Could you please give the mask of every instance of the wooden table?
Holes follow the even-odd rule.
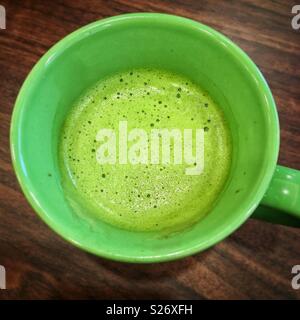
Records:
[[[208,251],[179,261],[155,265],[132,265],[108,261],[80,251],[57,236],[38,218],[23,196],[12,168],[9,150],[9,129],[12,110],[19,89],[27,74],[39,58],[57,41],[77,28],[97,19],[128,12],[148,11],[178,14],[205,23],[224,33],[245,50],[261,69],[270,85],[278,107],[281,125],[281,143],[279,163],[300,169],[300,32],[291,28],[291,9],[294,1],[285,0],[277,1],[203,1],[191,0],[164,1],[160,0],[138,1],[121,0],[113,1],[60,0],[52,1],[21,1],[5,0],[0,3],[6,7],[7,21],[7,30],[0,30],[0,169],[0,264],[6,266],[8,290],[0,290],[0,298],[83,298],[119,298],[123,299],[146,298],[219,299],[300,298],[300,292],[291,288],[291,267],[300,263],[300,230],[253,220],[249,220],[235,233],[224,241]]]

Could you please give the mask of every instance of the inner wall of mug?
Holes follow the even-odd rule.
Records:
[[[23,159],[30,182],[32,190],[48,220],[57,231],[77,244],[101,255],[119,258],[130,257],[139,261],[142,257],[156,260],[155,257],[176,255],[188,249],[205,248],[225,230],[232,228],[238,219],[241,223],[250,213],[256,204],[252,201],[261,187],[272,146],[272,132],[277,130],[270,112],[272,106],[268,104],[268,98],[262,86],[262,80],[252,72],[254,67],[246,64],[240,52],[233,50],[223,37],[218,37],[208,29],[184,19],[164,18],[159,19],[154,15],[147,18],[121,18],[93,25],[78,33],[70,36],[57,45],[40,63],[39,69],[34,71],[27,98],[30,104],[24,102],[26,110],[21,127],[24,139],[22,145]],[[192,227],[178,234],[165,236],[154,233],[139,233],[122,230],[100,222],[91,229],[88,222],[79,219],[74,213],[65,196],[65,191],[62,187],[58,163],[57,150],[60,132],[63,122],[73,103],[81,93],[97,81],[113,73],[141,67],[151,67],[169,70],[186,76],[206,89],[224,111],[231,130],[233,142],[233,157],[229,179],[213,210],[203,219]],[[72,201],[76,203],[76,197]]]

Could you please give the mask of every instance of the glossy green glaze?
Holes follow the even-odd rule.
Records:
[[[274,175],[267,191],[261,202],[262,206],[255,211],[254,217],[272,222],[300,227],[300,171],[277,165]]]
[[[27,198],[39,215],[52,229],[75,245],[92,253],[115,260],[131,262],[156,262],[177,259],[203,250],[219,242],[235,230],[251,215],[262,199],[266,192],[276,167],[279,144],[279,130],[276,107],[268,86],[258,69],[245,53],[224,36],[205,25],[184,18],[161,14],[140,13],[124,15],[98,21],[80,29],[65,38],[47,52],[36,65],[24,83],[16,102],[11,125],[11,148],[13,162],[18,179]],[[68,203],[62,186],[57,154],[61,126],[74,101],[85,90],[100,79],[114,73],[142,67],[151,67],[165,69],[184,75],[203,87],[223,109],[231,129],[233,144],[233,160],[228,181],[213,209],[204,219],[181,232],[175,234],[155,232],[129,232],[100,222],[91,228],[89,224],[75,215]],[[268,205],[297,214],[289,201],[281,201],[272,196],[273,188],[277,189],[277,172],[264,201]],[[76,196],[70,200],[76,205]],[[280,184],[285,183],[279,174]]]

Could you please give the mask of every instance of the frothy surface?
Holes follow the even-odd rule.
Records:
[[[125,229],[143,231],[183,228],[206,215],[212,207],[224,185],[229,171],[231,156],[231,144],[229,131],[223,113],[205,91],[184,77],[160,70],[139,69],[117,74],[109,78],[102,80],[84,94],[74,105],[63,127],[60,146],[60,165],[63,172],[63,184],[67,185],[71,180],[81,202],[91,209],[93,217]],[[128,120],[128,129],[141,128],[149,132],[154,128],[178,128],[182,130],[186,128],[204,128],[204,172],[200,175],[191,176],[185,174],[186,164],[151,165],[111,164],[100,165],[96,160],[96,151],[100,144],[95,138],[100,128],[111,128],[117,131],[121,120]]]

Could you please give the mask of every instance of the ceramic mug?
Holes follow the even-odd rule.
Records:
[[[246,54],[227,38],[209,27],[188,19],[170,15],[151,13],[139,13],[122,15],[94,22],[74,32],[59,42],[46,53],[35,66],[24,83],[15,104],[11,125],[11,150],[14,167],[25,196],[38,214],[53,230],[76,246],[100,256],[125,262],[158,262],[176,259],[202,251],[222,240],[234,231],[253,214],[267,220],[296,226],[300,226],[300,172],[276,165],[279,148],[279,126],[276,108],[270,89],[259,70]],[[193,226],[178,233],[163,236],[158,232],[136,232],[120,229],[100,221],[93,228],[83,219],[74,214],[62,187],[58,159],[58,143],[63,122],[74,100],[84,91],[100,79],[113,73],[141,67],[152,67],[165,69],[184,75],[202,86],[222,108],[229,123],[233,144],[232,165],[227,183],[210,213]]]

